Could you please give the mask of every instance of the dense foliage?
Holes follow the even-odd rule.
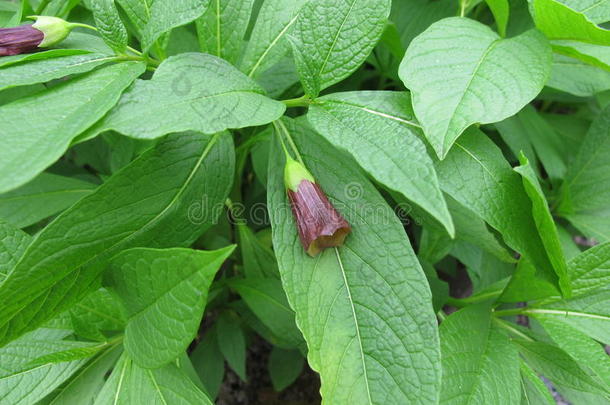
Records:
[[[213,404],[229,371],[252,385],[252,342],[269,342],[268,371],[274,389],[279,392],[292,385],[307,365],[319,375],[321,400],[329,405],[478,404],[554,404],[550,386],[574,404],[610,404],[610,360],[604,348],[610,340],[610,1],[582,0],[10,0],[0,0],[0,27],[0,35],[0,105],[0,404]],[[342,233],[331,248],[306,250],[324,223],[302,224],[303,217],[335,220]],[[45,25],[22,27],[30,15],[57,16],[71,23],[55,31],[51,48]],[[305,178],[315,198],[296,200],[300,185]],[[286,161],[298,164],[296,177],[284,173]]]

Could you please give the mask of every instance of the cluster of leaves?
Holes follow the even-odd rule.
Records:
[[[14,26],[31,14],[54,15],[97,27],[97,33],[78,29],[56,49],[0,58],[0,404],[206,404],[217,398],[226,364],[245,381],[247,346],[257,334],[272,344],[268,371],[278,392],[294,382],[306,362],[320,375],[322,400],[329,404],[553,404],[542,375],[573,403],[610,403],[610,361],[602,346],[610,343],[610,47],[610,2],[587,0],[255,0],[0,0],[0,25]],[[301,247],[283,183],[284,154],[278,144],[281,137],[300,158],[353,229],[345,244],[311,259]],[[465,271],[472,291],[448,291]],[[447,317],[446,304],[460,309]]]

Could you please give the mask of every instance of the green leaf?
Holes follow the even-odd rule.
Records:
[[[504,158],[500,150],[485,134],[478,130],[472,128],[460,138],[445,160],[439,162],[436,166],[442,189],[460,203],[474,212],[502,234],[503,239],[509,246],[530,259],[535,264],[539,276],[557,285],[557,276],[537,230],[532,214],[532,204],[526,193],[520,176],[514,172]],[[481,192],[484,187],[485,193]]]
[[[419,35],[433,23],[446,17],[456,15],[458,3],[451,0],[441,0],[437,1],[421,0],[405,0],[401,1],[392,1],[392,9],[390,17],[391,21],[395,23],[403,45],[406,49],[415,37]]]
[[[464,18],[452,17],[433,24],[412,42],[400,66],[399,75],[405,84],[412,92],[414,110],[427,138],[439,157],[443,159],[459,135],[470,125],[476,123],[491,123],[500,121],[516,113],[540,92],[550,73],[551,50],[547,40],[538,32],[533,29],[511,39],[502,39],[488,27],[478,22]],[[520,57],[514,58],[517,53]]]
[[[8,191],[28,182],[59,158],[66,150],[72,139],[96,122],[117,102],[121,93],[138,76],[144,71],[144,64],[129,62],[107,67],[33,95],[0,107],[0,133],[4,134],[0,140],[0,192]]]
[[[520,155],[520,161],[521,165],[513,169],[521,175],[524,187],[532,203],[532,212],[537,229],[552,266],[559,279],[559,285],[565,296],[569,297],[571,294],[571,285],[565,258],[553,217],[550,212],[547,201],[534,172],[527,159],[524,155]]]
[[[0,195],[0,217],[19,228],[23,228],[62,211],[93,191],[96,185],[91,183],[73,178],[61,176],[49,173],[42,173],[30,182],[12,191]]]
[[[126,323],[126,316],[124,307],[116,295],[103,288],[101,288],[87,295],[84,299],[76,303],[70,308],[69,313],[73,328],[76,335],[92,340],[105,341],[107,339],[104,333],[120,331],[124,330]]]
[[[115,364],[122,350],[119,346],[105,351],[93,359],[74,374],[71,379],[67,383],[56,390],[48,405],[72,405],[78,403],[83,403],[91,404],[105,382],[105,377]]]
[[[236,225],[239,236],[239,243],[243,260],[244,275],[248,278],[255,277],[279,277],[279,272],[276,259],[272,251],[261,243],[260,241],[246,224],[239,222]]]
[[[275,391],[279,392],[282,391],[293,383],[299,376],[303,370],[304,360],[303,355],[297,350],[287,350],[276,347],[273,347],[270,353],[268,367],[271,380]]]
[[[287,348],[303,347],[303,338],[295,323],[295,313],[289,306],[286,296],[282,288],[280,280],[273,278],[260,278],[248,277],[244,279],[231,279],[228,285],[232,288],[239,294],[253,312]]]
[[[413,403],[433,403],[437,401],[440,382],[440,366],[436,319],[432,307],[429,287],[401,224],[384,200],[351,159],[301,123],[285,120],[286,124],[309,170],[334,205],[353,227],[343,247],[326,250],[314,258],[308,257],[299,241],[295,222],[290,211],[283,181],[284,156],[276,142],[270,155],[268,202],[273,230],[273,241],[286,294],[309,348],[308,359],[310,366],[320,374],[322,381],[321,394],[324,401],[332,404]],[[360,185],[362,192],[357,200],[348,198],[345,186],[352,183]]]
[[[521,405],[555,405],[556,402],[544,383],[532,369],[524,362],[520,360],[522,394],[521,399]]]
[[[558,210],[559,214],[567,219],[587,236],[596,238],[601,242],[610,240],[610,213],[608,209],[608,201],[610,201],[610,154],[605,153],[610,146],[610,106],[600,113],[591,126],[576,157],[571,163],[568,169],[563,186],[563,193]]]
[[[90,358],[107,348],[109,344],[105,342],[101,343],[85,342],[72,342],[76,345],[71,348],[57,351],[37,357],[30,361],[27,365],[29,367],[36,367],[51,364],[67,362]]]
[[[256,77],[267,70],[282,59],[282,58],[290,49],[290,44],[287,38],[287,34],[292,30],[300,12],[307,1],[299,0],[265,0],[258,14],[255,25],[252,31],[249,42],[244,52],[241,64],[241,69],[248,77]]]
[[[524,357],[526,362],[535,370],[556,384],[587,392],[604,394],[604,389],[583,370],[570,356],[560,349],[554,346],[541,342],[534,342],[518,340],[512,340],[519,349],[520,354]]]
[[[364,169],[375,179],[391,189],[398,192],[428,212],[442,224],[452,237],[455,232],[452,220],[440,188],[432,160],[427,153],[425,144],[420,138],[419,125],[415,122],[408,93],[372,91],[360,91],[333,94],[319,98],[310,107],[307,117],[315,129],[337,147],[347,150]]]
[[[0,90],[14,87],[46,82],[71,75],[87,72],[99,66],[116,59],[116,56],[98,53],[87,53],[32,61],[28,63],[23,63],[15,64],[0,68]]]
[[[7,223],[0,219],[0,283],[6,278],[8,274],[23,254],[31,241],[31,237],[26,233]]]
[[[119,361],[95,401],[94,405],[132,405],[137,404],[160,405],[190,405],[194,404],[209,405],[213,404],[209,397],[200,390],[185,373],[172,363],[158,369],[142,369],[125,354]]]
[[[223,356],[218,345],[216,329],[213,325],[204,335],[195,349],[192,353],[190,358],[196,371],[205,387],[206,391],[211,398],[216,398],[220,389],[225,372],[225,364]]]
[[[610,70],[610,56],[608,53],[608,49],[606,46],[596,45],[578,41],[566,40],[555,40],[551,42],[553,50],[557,53],[579,59],[589,64],[606,70]]]
[[[197,31],[202,52],[214,55],[220,58],[222,58],[235,65],[240,55],[244,37],[248,24],[254,0],[212,0],[210,5],[202,17],[197,20]]]
[[[125,332],[124,344],[126,351],[136,364],[145,368],[158,368],[174,360],[183,353],[194,338],[200,325],[207,300],[207,293],[215,274],[234,248],[232,246],[221,250],[207,252],[179,248],[160,250],[139,248],[126,250],[113,258],[105,277],[106,283],[116,292],[123,302],[128,313],[128,320]]]
[[[325,1],[310,1],[304,5],[295,25],[293,47],[297,69],[306,94],[316,97],[321,90],[344,79],[354,72],[366,59],[383,33],[391,7],[391,0],[327,0]]]
[[[280,117],[285,109],[284,104],[266,97],[263,90],[252,80],[242,74],[227,62],[210,55],[194,53],[185,53],[167,59],[157,70],[151,80],[138,80],[132,88],[124,94],[118,105],[86,134],[81,138],[86,139],[108,130],[113,130],[132,137],[149,139],[179,131],[193,130],[210,134],[230,128],[239,128],[266,124]]]
[[[98,0],[90,2],[91,8],[97,29],[108,46],[118,53],[124,53],[127,47],[128,36],[127,31],[121,19],[115,4],[115,0]]]
[[[142,33],[142,41],[143,51],[148,51],[159,37],[172,29],[189,23],[200,17],[206,10],[210,0],[174,0],[170,2],[163,0],[152,0],[150,7],[150,16]],[[141,0],[148,3],[148,0]]]
[[[506,29],[508,22],[510,9],[510,5],[508,0],[485,0],[493,15],[496,22],[497,28],[499,33],[501,37],[506,37]]]
[[[610,392],[610,358],[605,351],[603,346],[575,328],[556,319],[550,318],[541,318],[537,320],[543,325],[544,329],[557,344],[562,349],[583,367],[591,370],[594,377],[601,385],[605,386],[609,394]]]
[[[152,4],[153,4],[154,0],[116,0],[120,5],[134,25],[137,30],[140,34],[146,29],[147,24],[150,20]]]
[[[610,45],[610,32],[598,26],[581,13],[572,9],[566,5],[554,0],[533,0],[533,14],[536,27],[546,35],[550,39],[557,39],[576,40],[594,44],[605,45]]]
[[[610,6],[607,0],[559,0],[559,2],[566,5],[575,11],[584,14],[591,22],[598,24],[610,21]]]
[[[454,313],[441,323],[440,329],[443,376],[440,404],[473,404],[477,403],[494,404],[516,404],[520,398],[519,384],[519,363],[517,351],[510,343],[508,337],[492,323],[491,308],[487,305],[473,305]]]
[[[610,241],[602,244],[595,246],[578,255],[569,262],[569,269],[573,290],[574,296],[583,295],[604,287],[610,284]]]
[[[553,88],[581,97],[590,97],[596,94],[610,89],[610,72],[591,65],[574,58],[554,53],[551,74],[547,86]]]
[[[219,348],[224,357],[231,368],[243,381],[247,381],[246,368],[246,342],[244,332],[239,324],[239,320],[229,312],[224,312],[217,320],[216,324],[217,340]]]
[[[0,288],[0,344],[36,327],[54,315],[69,307],[85,294],[95,288],[95,282],[110,258],[120,251],[128,248],[145,246],[156,248],[162,247],[189,246],[215,221],[220,212],[217,207],[224,202],[231,186],[234,161],[231,138],[228,134],[207,135],[182,133],[167,137],[154,148],[150,149],[92,193],[67,210],[39,234]]]

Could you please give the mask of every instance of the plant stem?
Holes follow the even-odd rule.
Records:
[[[503,317],[519,315],[523,314],[523,312],[528,308],[512,308],[514,309],[509,309],[503,310],[493,311],[493,315],[496,317]]]
[[[292,150],[296,156],[298,161],[304,166],[306,166],[299,152],[297,147],[284,123],[280,120],[275,120],[273,124],[280,137],[281,142],[283,143],[282,138],[282,131]],[[285,147],[284,147],[285,152],[288,153]]]
[[[307,107],[311,104],[312,100],[306,95],[303,96],[298,98],[295,98],[286,100],[282,100],[282,101],[288,108],[293,107]]]
[[[486,293],[468,297],[460,298],[448,297],[446,304],[460,308],[461,308],[471,304],[474,304],[486,301],[491,299],[496,298],[501,295],[502,291],[491,291]]]

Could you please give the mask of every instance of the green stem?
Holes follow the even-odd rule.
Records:
[[[464,307],[468,305],[483,302],[496,298],[501,295],[502,291],[493,291],[482,294],[476,294],[478,295],[462,298],[448,297],[446,304],[460,308]]]
[[[510,309],[493,311],[493,315],[496,317],[503,317],[514,316],[523,314],[523,312],[528,308],[512,308],[514,309]]]
[[[279,136],[282,143],[283,144],[282,135],[282,131],[292,150],[296,156],[298,161],[304,166],[306,166],[299,152],[297,147],[284,123],[280,120],[275,120],[273,124],[277,131]],[[285,152],[289,157],[286,147],[283,145]]]
[[[443,311],[442,309],[437,312],[437,317],[442,323],[447,317],[447,316]]]
[[[307,107],[311,104],[312,100],[311,99],[308,95],[304,95],[304,96],[297,98],[290,99],[280,101],[283,102],[288,108],[293,107]]]

